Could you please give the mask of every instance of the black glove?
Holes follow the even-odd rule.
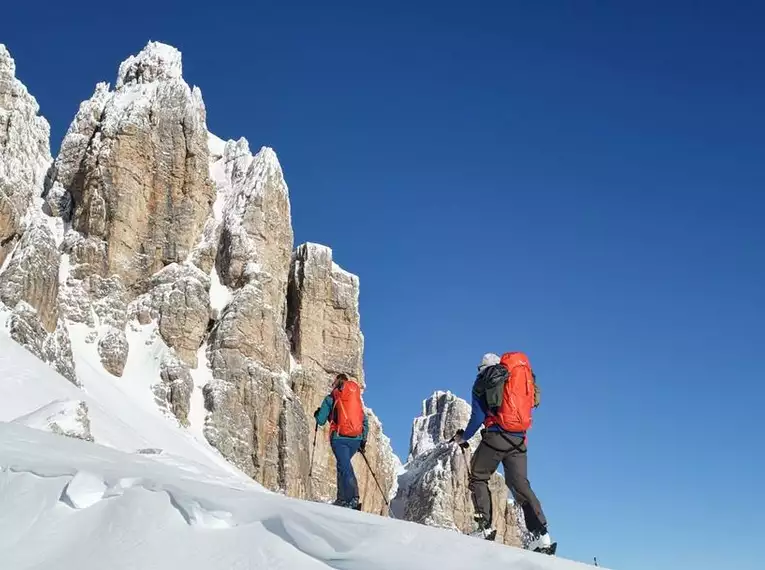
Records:
[[[362,454],[365,452],[366,446],[366,440],[362,440],[360,444],[359,449]]]
[[[320,407],[315,410],[314,414],[313,414],[315,419],[318,419],[318,416],[320,412],[321,408]]]
[[[456,443],[461,447],[465,449],[469,447],[469,443],[464,439],[464,433],[465,433],[464,429],[458,429],[455,434],[450,441]]]

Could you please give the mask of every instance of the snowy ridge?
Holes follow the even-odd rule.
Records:
[[[159,464],[149,455],[127,454],[82,441],[59,437],[22,426],[0,425],[0,489],[0,553],[5,567],[21,570],[74,568],[85,570],[169,569],[206,570],[213,568],[288,568],[292,570],[336,569],[341,570],[421,570],[428,567],[444,570],[501,566],[509,570],[572,570],[588,566],[463,536],[458,534],[316,503],[305,502],[231,485],[222,486],[207,472],[192,474],[172,465]]]

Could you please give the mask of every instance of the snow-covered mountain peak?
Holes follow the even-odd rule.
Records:
[[[5,45],[0,44],[0,124],[0,176],[15,182],[22,180],[26,183],[36,185],[41,181],[41,177],[51,160],[49,139],[50,135],[50,128],[46,119],[38,115],[39,106],[35,97],[30,94],[24,84],[16,78],[16,67],[15,62]]]
[[[131,56],[120,64],[116,86],[117,90],[124,85],[148,83],[173,79],[178,79],[182,77],[182,59],[181,52],[172,46],[158,42],[150,41],[139,54]]]
[[[7,75],[15,77],[15,62],[10,53],[4,44],[0,43],[0,77]]]
[[[422,455],[430,451],[453,436],[457,429],[465,427],[470,416],[470,404],[450,392],[437,391],[423,402],[423,415],[414,419],[410,445],[410,460]]]

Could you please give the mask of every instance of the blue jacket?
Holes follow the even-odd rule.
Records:
[[[471,416],[463,436],[466,441],[473,437],[483,423],[487,415],[487,412],[482,401],[474,395],[472,397],[471,412]],[[513,435],[522,437],[526,434],[522,432],[507,432],[498,425],[496,424],[487,429],[490,431],[501,431]]]
[[[319,426],[325,425],[329,419],[334,406],[334,400],[331,394],[326,396],[322,403],[316,419]],[[334,432],[331,435],[332,439],[337,438],[341,439],[366,441],[368,433],[368,418],[366,413],[364,412],[363,431],[361,436],[354,437],[342,436]]]

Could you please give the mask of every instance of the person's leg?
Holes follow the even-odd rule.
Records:
[[[336,503],[343,505],[349,501],[346,485],[346,476],[347,472],[350,467],[350,456],[349,451],[343,440],[333,436],[331,441],[331,445],[336,461],[337,483],[337,499]]]
[[[359,502],[359,493],[358,484],[351,460],[352,458],[359,450],[361,442],[360,440],[348,440],[347,445],[349,450],[348,469],[346,475],[346,485],[348,501],[355,509]]]
[[[470,480],[469,487],[471,491],[474,507],[477,515],[481,517],[487,526],[492,524],[492,502],[488,484],[490,478],[496,470],[504,454],[501,448],[496,445],[496,434],[492,432],[484,432],[483,438],[472,458],[470,470]]]
[[[337,472],[338,500],[345,505],[350,504],[353,500],[358,498],[358,486],[351,462],[351,458],[358,450],[360,443],[359,441],[346,439],[335,437],[332,441],[332,448],[336,458]]]
[[[516,501],[522,508],[528,531],[534,534],[545,534],[547,530],[547,522],[539,500],[532,489],[527,476],[527,455],[525,443],[521,437],[505,436],[515,447],[504,457],[503,462],[506,484],[511,491]]]

